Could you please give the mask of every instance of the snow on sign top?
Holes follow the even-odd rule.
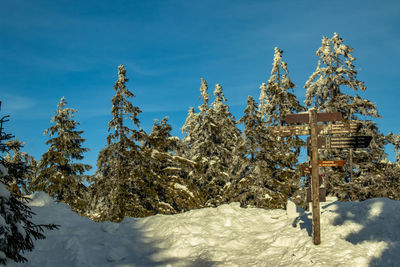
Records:
[[[288,123],[308,123],[309,121],[309,114],[307,113],[300,113],[298,114],[289,114],[285,116],[285,121]],[[332,113],[317,113],[317,121],[337,121],[342,120],[343,116],[340,112],[334,112]]]

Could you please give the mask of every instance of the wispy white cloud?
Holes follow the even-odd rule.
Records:
[[[28,110],[34,108],[37,104],[37,102],[33,99],[28,97],[15,95],[8,93],[0,92],[0,100],[2,103],[2,107],[1,105],[2,110],[4,113],[11,112],[11,113]]]

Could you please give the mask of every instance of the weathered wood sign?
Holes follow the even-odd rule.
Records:
[[[301,167],[301,176],[304,177],[306,173],[307,174],[311,174],[311,168],[309,167]]]
[[[318,166],[323,167],[341,167],[345,165],[346,161],[344,160],[327,160],[323,161],[318,161]]]
[[[356,148],[364,148],[368,147],[373,137],[369,136],[336,136],[331,137],[327,136],[318,136],[317,142],[318,146],[318,149],[333,149]],[[310,138],[307,138],[307,147],[310,151]]]
[[[285,121],[290,124],[291,123],[308,123],[309,121],[309,113],[300,113],[298,114],[289,114],[285,116]],[[334,112],[336,113],[317,113],[317,121],[321,122],[334,121],[338,121],[342,120],[342,113],[338,112]]]
[[[317,125],[317,130],[318,134],[323,135],[335,134],[339,134],[356,133],[362,125],[359,123],[336,123],[338,124]],[[310,129],[311,129],[309,125],[296,125],[292,126],[273,126],[268,128],[271,134],[282,136],[305,135],[310,135]]]
[[[339,123],[324,125],[318,125],[317,121],[328,122],[339,121],[343,119],[342,114],[338,112],[332,113],[317,113],[316,109],[311,109],[308,113],[290,114],[285,117],[286,123],[308,123],[304,125],[286,126],[281,126],[269,127],[269,133],[280,136],[310,135],[310,148],[308,151],[311,158],[311,166],[302,168],[302,176],[306,173],[311,173],[311,185],[312,209],[312,231],[314,244],[317,245],[321,243],[320,230],[320,195],[322,196],[319,179],[319,166],[344,166],[345,161],[318,161],[318,149],[344,148],[352,147],[350,148],[367,147],[372,138],[368,137],[321,137],[320,139],[318,135],[326,135],[343,134],[356,133],[361,127],[361,123]]]

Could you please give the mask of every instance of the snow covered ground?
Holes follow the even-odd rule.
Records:
[[[35,250],[25,254],[29,262],[17,266],[55,267],[88,266],[114,266],[119,267],[142,266],[299,266],[400,266],[400,202],[382,198],[369,200],[362,202],[335,202],[323,204],[321,212],[321,244],[317,246],[313,245],[311,235],[311,212],[299,210],[299,216],[288,216],[286,210],[267,210],[252,208],[242,209],[237,202],[215,208],[207,208],[176,215],[158,215],[140,219],[126,218],[120,223],[97,223],[73,213],[66,204],[56,204],[45,193],[37,193],[30,204],[36,215],[33,220],[37,223],[53,223],[62,225],[60,230],[46,231],[47,239],[35,241]]]

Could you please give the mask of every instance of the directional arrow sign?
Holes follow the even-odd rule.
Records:
[[[369,136],[342,136],[336,137],[318,136],[317,142],[318,144],[318,149],[334,149],[355,148],[364,148],[368,147],[369,144],[373,137]],[[309,151],[310,147],[310,140],[311,139],[307,138],[307,148]]]
[[[361,123],[337,123],[339,124],[319,125],[318,126],[318,130],[319,134],[323,135],[336,134],[356,133],[361,127]]]
[[[309,113],[301,113],[297,114],[289,114],[285,116],[285,121],[290,124],[291,123],[309,123]],[[338,112],[333,112],[335,113],[317,113],[317,121],[325,122],[328,121],[338,121],[342,120],[342,113]]]
[[[347,136],[331,137],[327,137],[319,136],[318,139],[318,148],[325,149],[333,149],[354,148],[365,148],[369,145],[372,138],[371,136]]]
[[[365,148],[369,146],[371,139],[372,141],[372,136],[351,136],[349,137],[332,137],[328,139],[329,138],[326,139],[327,145],[328,147],[328,141],[331,149],[339,148]]]
[[[324,161],[318,161],[318,166],[323,167],[335,167],[344,166],[346,162],[345,160],[328,160]]]

